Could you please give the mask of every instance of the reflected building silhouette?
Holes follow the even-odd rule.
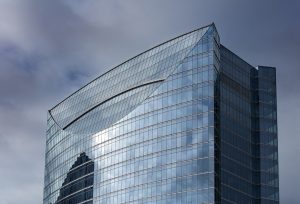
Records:
[[[75,204],[80,203],[91,204],[92,202],[93,193],[94,171],[94,163],[83,151],[77,159],[67,174],[66,178],[63,183],[61,189],[60,187],[59,195],[55,204]]]

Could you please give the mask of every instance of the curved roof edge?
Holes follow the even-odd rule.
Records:
[[[82,89],[89,85],[90,84],[97,80],[101,77],[107,74],[113,70],[133,59],[136,58],[141,55],[164,44],[181,37],[197,31],[203,29],[207,27],[211,27],[212,25],[215,29],[216,28],[214,23],[211,23],[211,24],[198,28],[188,32],[175,37],[168,40],[153,47],[129,59],[116,66],[102,74],[86,84],[77,90],[61,101],[50,109],[49,108],[49,112],[58,106],[69,98],[74,95]],[[51,114],[50,114],[52,118],[53,118]]]

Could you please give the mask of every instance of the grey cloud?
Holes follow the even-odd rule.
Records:
[[[300,7],[299,1],[292,0],[287,3],[277,0],[253,1],[238,1],[160,0],[143,1],[139,0],[117,1],[101,0],[55,0],[51,1],[29,0],[1,0],[0,5],[0,158],[1,163],[0,168],[1,185],[6,187],[0,191],[1,203],[8,204],[24,203],[33,204],[41,203],[42,199],[45,134],[46,122],[46,111],[61,100],[87,82],[121,62],[159,43],[186,32],[210,23],[215,22],[223,44],[237,53],[253,65],[269,65],[277,67],[278,83],[278,101],[281,203],[297,204],[300,200],[297,190],[300,182],[297,172],[300,166],[298,157],[300,141],[297,135],[299,131],[299,113],[300,96],[299,91],[300,83],[298,79],[300,75],[299,62],[300,28],[297,24]]]

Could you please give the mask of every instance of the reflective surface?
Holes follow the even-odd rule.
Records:
[[[268,67],[254,68],[220,44],[218,34],[213,24],[169,41],[145,52],[118,66],[90,83],[67,98],[48,112],[45,175],[44,204],[65,203],[99,203],[103,204],[134,203],[206,204],[211,203],[238,203],[253,204],[263,203],[278,204],[278,165],[277,142],[276,93],[276,82],[275,69]]]
[[[220,109],[221,139],[220,143],[221,149],[221,165],[220,169],[221,173],[221,194],[222,203],[233,203],[258,204],[262,203],[275,204],[279,203],[278,170],[277,126],[276,115],[276,83],[275,68],[263,67],[254,68],[226,48],[221,45],[221,49],[220,100]]]
[[[141,97],[140,94],[128,97],[132,102],[129,104],[124,101],[120,100],[122,102],[110,102],[114,107],[112,108],[121,110],[125,113],[116,113],[114,117],[107,118],[107,115],[111,115],[111,110],[106,111],[104,106],[108,104],[99,105],[103,102],[125,91],[152,81],[165,80],[176,68],[192,49],[205,33],[209,27],[205,27],[169,41],[161,45],[141,54],[122,64],[116,67],[85,86],[70,96],[52,109],[50,111],[53,118],[60,127],[72,133],[78,133],[71,128],[79,126],[80,130],[92,130],[85,124],[80,123],[82,120],[77,121],[75,125],[71,126],[70,125],[74,120],[82,115],[86,117],[91,117],[91,119],[86,119],[83,121],[89,121],[93,120],[97,123],[101,122],[102,126],[97,125],[97,132],[109,126],[133,110],[133,108],[143,101],[150,95],[157,86],[154,86],[153,89],[144,90],[141,92],[144,97]],[[92,107],[97,107],[95,106],[100,105],[91,112],[85,113]],[[123,111],[127,109],[129,111]],[[134,98],[135,102],[132,101]]]
[[[214,203],[214,84],[218,62],[217,57],[218,37],[214,26],[208,26],[169,42],[170,46],[162,45],[139,56],[127,62],[88,85],[51,110],[48,119],[44,203],[54,203],[64,185],[63,182],[70,168],[80,153],[84,151],[95,163],[93,191],[93,203]],[[120,75],[127,84],[115,83],[119,80],[113,73],[121,70],[125,69]],[[140,83],[147,83],[149,79],[154,80],[162,79],[165,80],[139,87]],[[150,56],[173,45],[174,47],[162,53],[157,54],[155,59]],[[64,130],[61,129],[81,114],[81,117]],[[103,87],[107,75],[114,79]],[[146,62],[133,67],[141,57]],[[143,70],[139,75],[133,76],[137,68]],[[87,110],[97,104],[101,104],[86,114]],[[153,69],[152,64],[157,64],[157,69]],[[139,86],[128,91],[132,86]],[[113,98],[102,104],[109,97]],[[148,61],[145,56],[150,57]]]
[[[86,156],[84,152],[80,154],[80,155],[72,166],[68,173],[66,178],[63,183],[59,195],[55,204],[70,204],[83,203],[89,204],[87,203],[92,203],[93,193],[94,171],[94,162]]]

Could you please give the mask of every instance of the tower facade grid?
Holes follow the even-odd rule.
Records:
[[[44,204],[110,203],[185,203],[224,203],[279,204],[276,99],[276,72],[274,68],[262,66],[254,68],[221,44],[215,25],[211,24],[173,39],[140,54],[105,73],[77,91],[48,111],[46,140]]]

